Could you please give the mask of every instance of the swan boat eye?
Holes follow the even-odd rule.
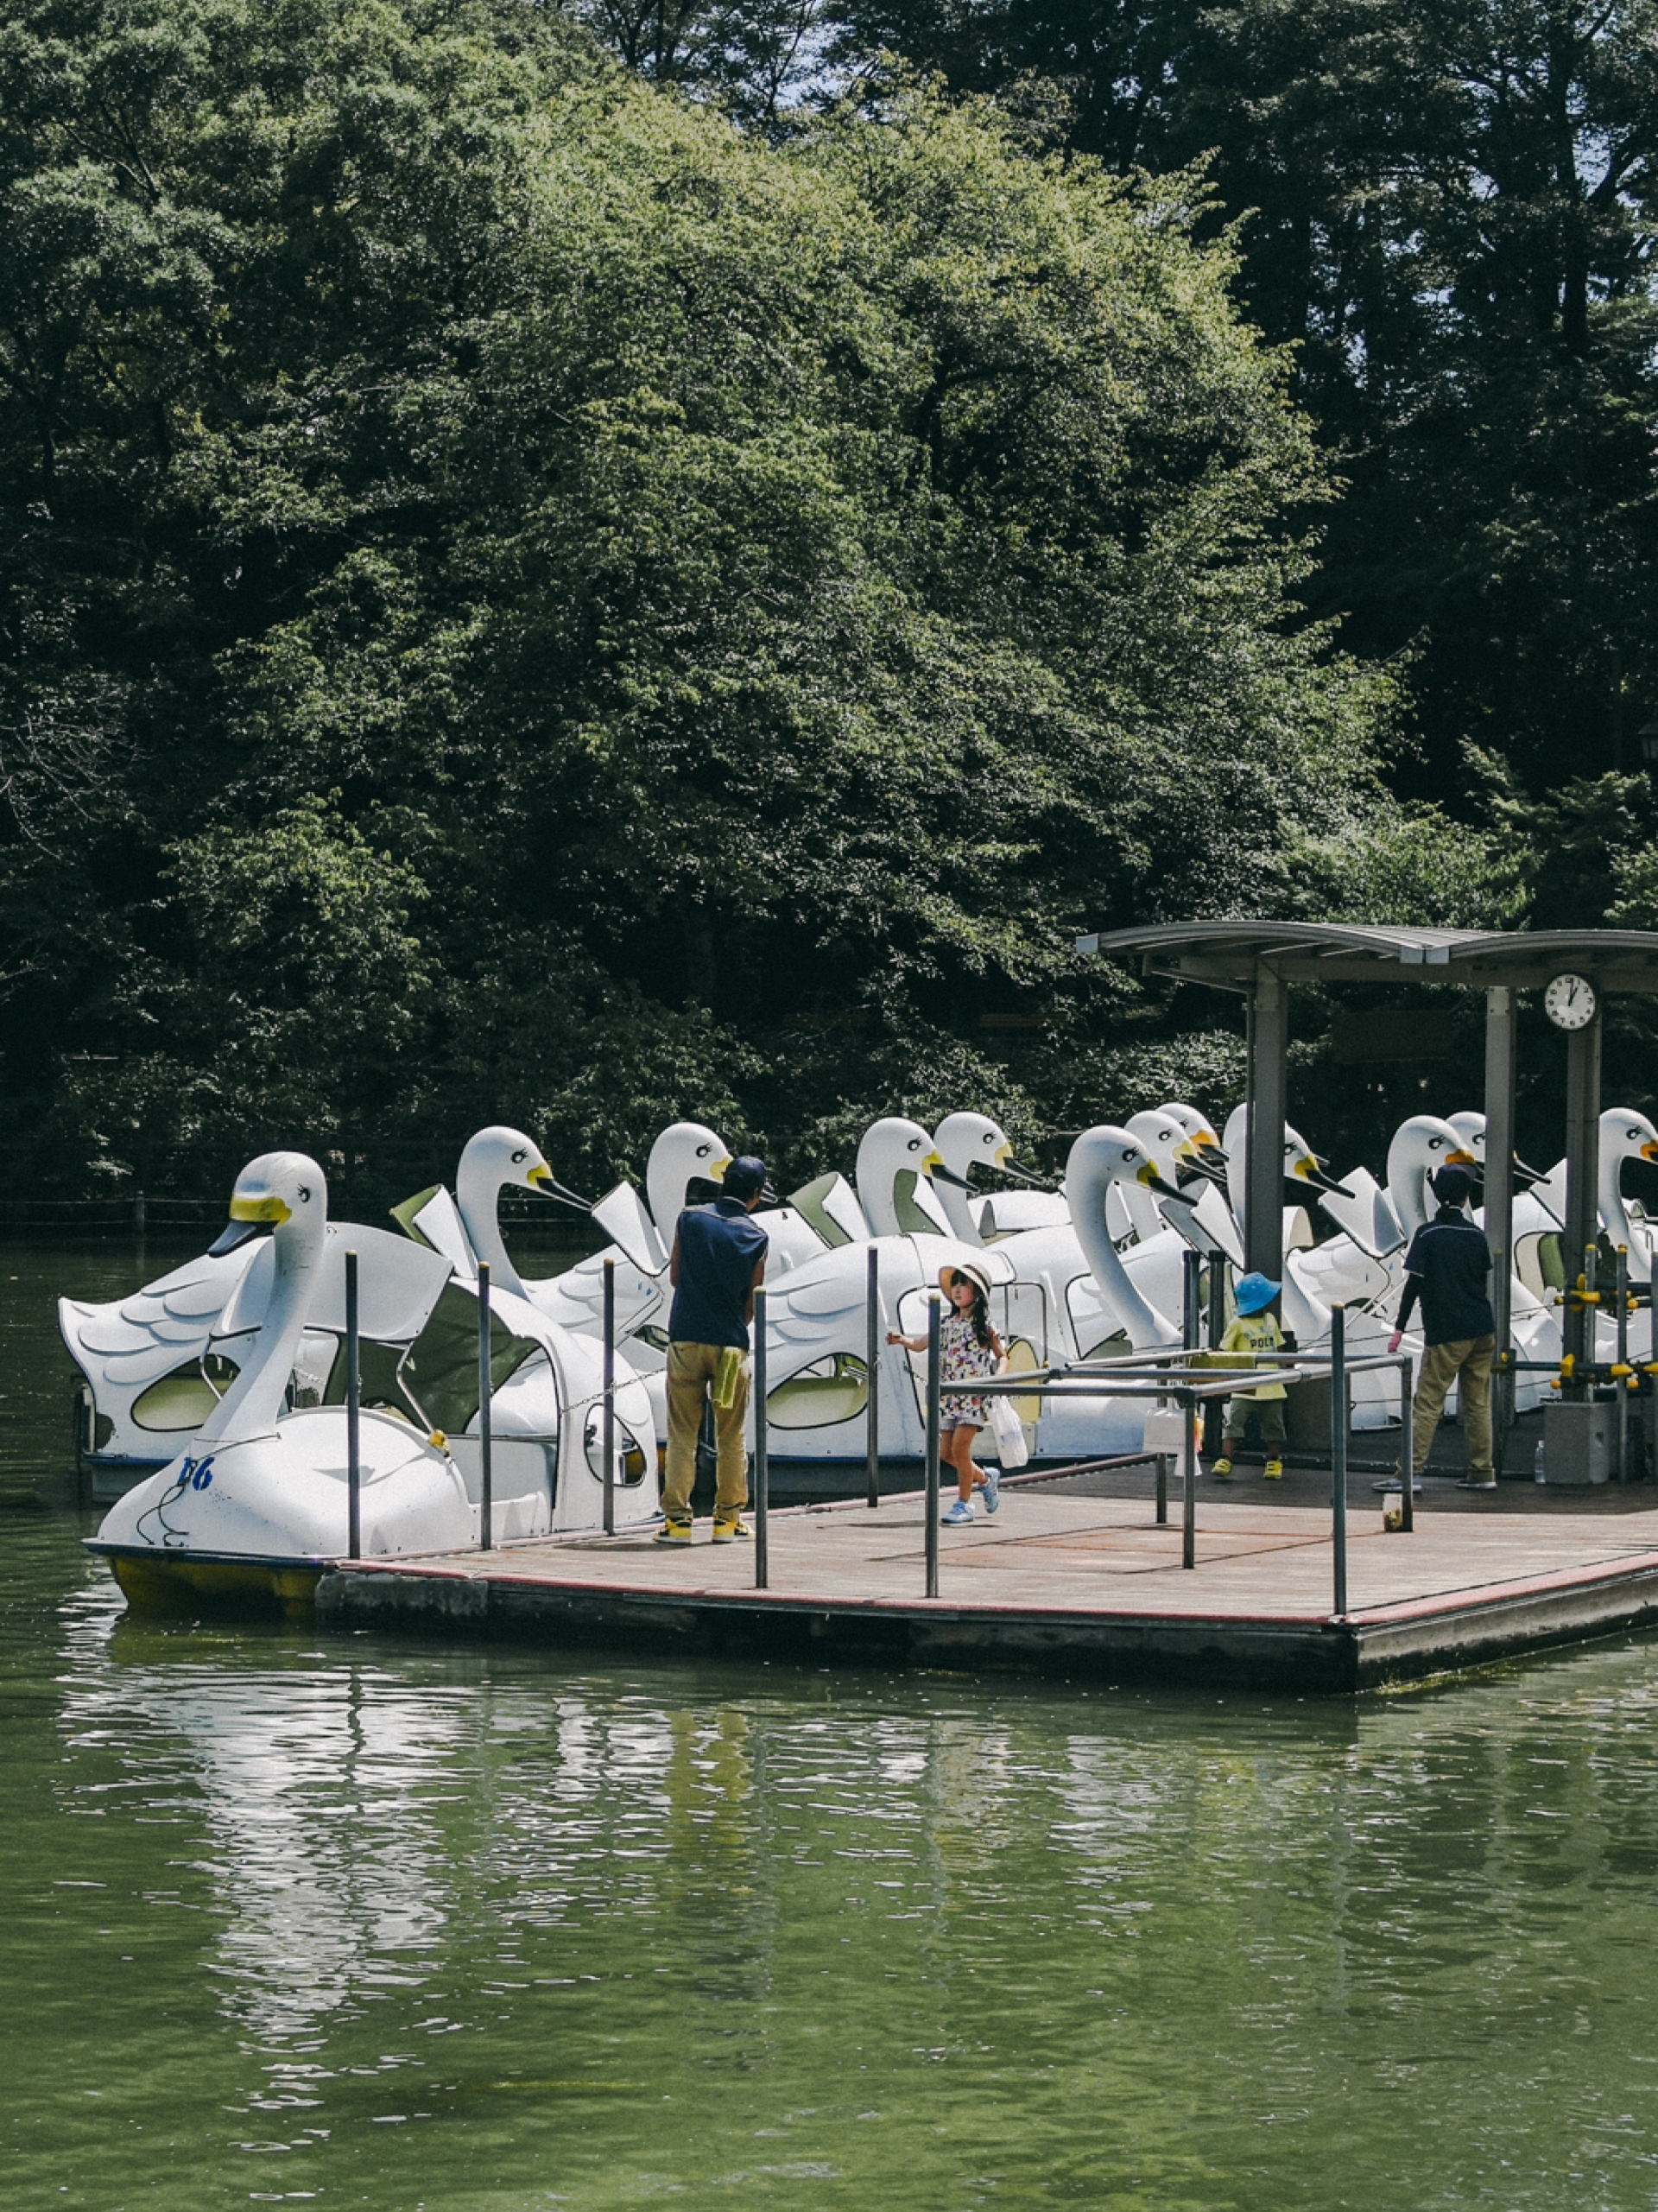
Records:
[[[522,1164],[527,1157],[526,1151],[521,1148],[514,1150],[510,1157],[513,1164]]]
[[[297,1195],[301,1201],[306,1203],[309,1203],[312,1195],[310,1187],[300,1185]]]

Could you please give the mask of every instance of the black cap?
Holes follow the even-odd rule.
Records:
[[[1433,1190],[1442,1205],[1459,1207],[1466,1202],[1474,1188],[1474,1179],[1468,1170],[1459,1166],[1447,1165],[1437,1169],[1431,1179]]]
[[[745,1201],[762,1191],[768,1179],[765,1163],[756,1156],[744,1155],[734,1158],[725,1170],[721,1187],[722,1195]]]

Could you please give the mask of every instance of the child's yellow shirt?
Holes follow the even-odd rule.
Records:
[[[1219,1349],[1227,1353],[1245,1353],[1252,1355],[1281,1350],[1283,1339],[1277,1320],[1269,1312],[1247,1317],[1237,1316],[1225,1333]],[[1236,1394],[1256,1401],[1286,1398],[1287,1392],[1282,1383],[1269,1383]]]

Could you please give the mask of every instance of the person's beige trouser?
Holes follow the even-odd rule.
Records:
[[[667,1364],[668,1436],[664,1469],[663,1512],[669,1520],[689,1520],[695,1473],[695,1450],[706,1400],[709,1398],[723,1347],[692,1342],[670,1341]],[[736,1516],[748,1503],[747,1455],[744,1426],[750,1391],[750,1366],[744,1359],[731,1406],[713,1409],[717,1452],[716,1517]]]
[[[1449,1388],[1454,1380],[1459,1384],[1459,1404],[1471,1474],[1478,1480],[1488,1480],[1494,1475],[1490,1389],[1495,1338],[1488,1334],[1477,1339],[1452,1341],[1426,1347],[1414,1403],[1413,1467],[1415,1477],[1424,1473]]]

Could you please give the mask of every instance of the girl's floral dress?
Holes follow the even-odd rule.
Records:
[[[940,1317],[941,1380],[946,1384],[993,1377],[997,1364],[993,1351],[980,1344],[971,1320],[958,1311]],[[989,1422],[989,1401],[984,1397],[952,1396],[941,1398],[941,1427],[967,1424],[984,1428]]]

